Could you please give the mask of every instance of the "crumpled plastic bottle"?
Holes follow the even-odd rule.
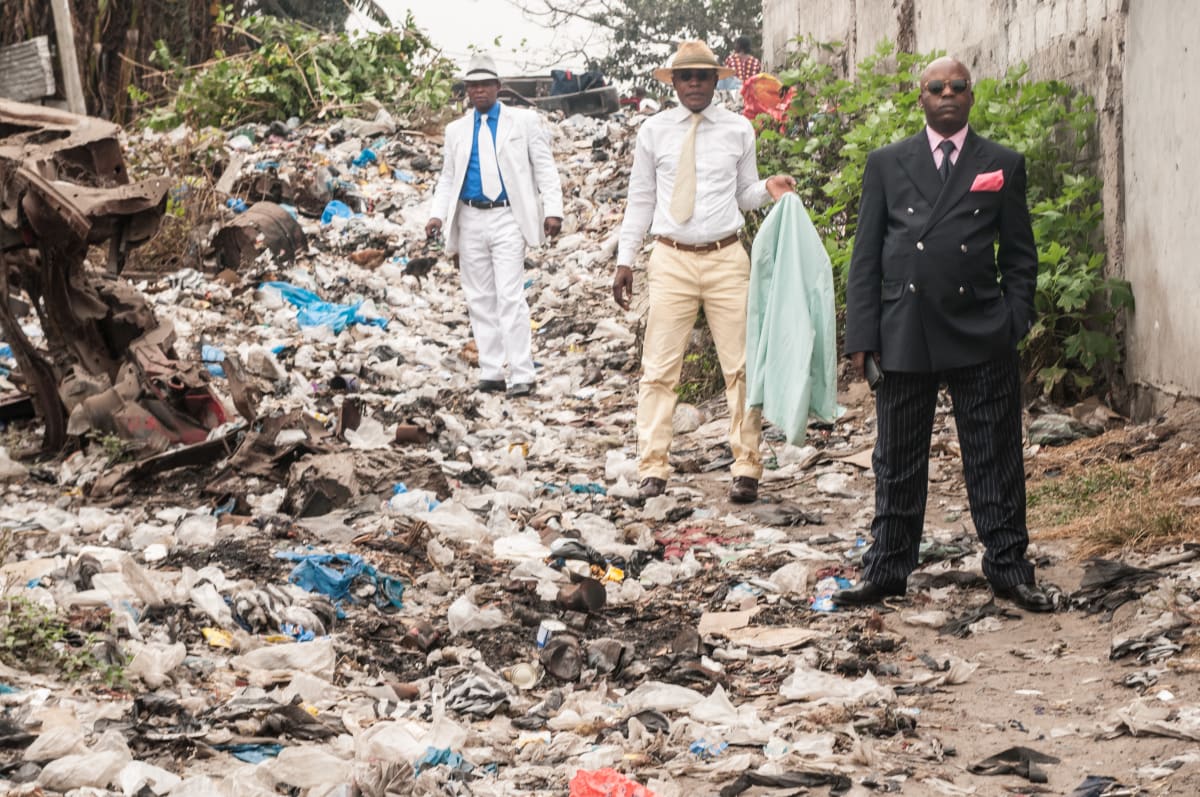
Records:
[[[827,612],[837,611],[837,607],[832,600],[832,595],[839,590],[851,587],[852,583],[846,578],[834,576],[828,576],[818,581],[814,588],[814,596],[811,606],[812,611]]]

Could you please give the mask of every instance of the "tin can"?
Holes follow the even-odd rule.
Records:
[[[519,689],[523,690],[527,690],[531,688],[536,684],[540,677],[539,669],[536,665],[525,662],[519,662],[506,670],[504,674],[511,683]]]
[[[540,624],[537,631],[536,644],[538,649],[543,649],[554,633],[566,630],[565,624],[560,621],[552,619],[543,619]]]

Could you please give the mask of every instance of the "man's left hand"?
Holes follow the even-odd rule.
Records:
[[[777,174],[768,178],[766,182],[766,188],[772,199],[777,201],[785,194],[795,192],[796,181],[791,175]]]
[[[562,224],[562,217],[546,217],[544,220],[544,232],[547,237],[554,237],[558,235],[561,230]]]

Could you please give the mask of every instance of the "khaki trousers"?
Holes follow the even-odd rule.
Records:
[[[654,248],[647,265],[649,312],[645,331],[637,419],[639,478],[668,478],[671,471],[668,458],[673,431],[673,417],[682,363],[699,308],[703,307],[707,324],[714,340],[726,387],[726,399],[730,416],[729,442],[735,461],[732,467],[733,476],[761,477],[761,412],[746,410],[745,357],[746,314],[750,264],[745,248],[739,244],[709,253],[688,253],[660,243]]]

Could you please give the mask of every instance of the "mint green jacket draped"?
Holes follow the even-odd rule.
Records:
[[[789,192],[776,203],[758,231],[752,247],[747,319],[746,354],[747,407],[762,409],[762,416],[784,432],[789,443],[798,444],[803,440],[810,415],[829,423],[839,414],[836,402],[836,342],[834,293],[830,259],[798,195]]]

